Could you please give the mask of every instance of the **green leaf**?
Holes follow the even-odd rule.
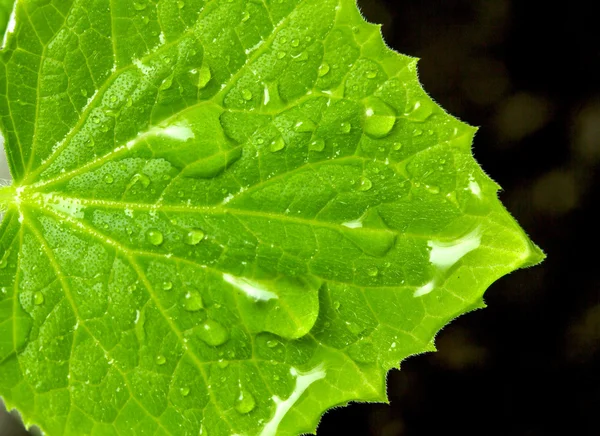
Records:
[[[131,434],[290,435],[313,431],[326,409],[352,401],[386,401],[385,374],[409,355],[434,350],[434,335],[454,317],[483,305],[482,294],[493,281],[517,268],[538,263],[543,257],[497,200],[498,186],[483,173],[470,154],[474,129],[449,116],[424,93],[417,80],[415,59],[395,53],[384,44],[378,26],[365,23],[353,0],[34,0],[17,2],[15,28],[8,32],[0,63],[0,119],[14,184],[0,189],[5,214],[0,231],[0,396],[50,435],[127,435]]]

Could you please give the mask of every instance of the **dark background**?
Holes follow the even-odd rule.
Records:
[[[318,436],[341,435],[408,436],[453,434],[485,436],[600,435],[600,277],[598,225],[600,209],[594,207],[600,188],[597,171],[600,161],[600,21],[592,9],[593,1],[563,1],[555,3],[525,0],[361,0],[363,11],[370,21],[382,23],[387,43],[397,50],[420,58],[420,78],[429,94],[449,112],[480,129],[474,145],[475,156],[487,173],[504,187],[501,200],[549,257],[541,266],[517,272],[493,285],[485,296],[489,307],[460,318],[439,334],[437,341],[439,352],[410,358],[388,376],[389,405],[356,404],[328,412],[319,428]],[[18,428],[5,427],[0,436],[22,435]],[[0,414],[0,430],[9,416]]]

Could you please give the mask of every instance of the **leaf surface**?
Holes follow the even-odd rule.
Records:
[[[378,26],[365,23],[353,0],[33,0],[16,2],[14,29],[9,26],[0,63],[0,120],[14,183],[0,190],[0,201],[6,209],[0,232],[0,396],[50,435],[293,435],[313,431],[326,409],[352,401],[386,401],[385,374],[408,356],[432,350],[434,334],[456,316],[483,305],[482,294],[493,281],[515,269],[539,262],[543,256],[497,200],[498,186],[485,175],[470,154],[475,130],[446,114],[420,89],[415,59],[395,53],[384,44]]]

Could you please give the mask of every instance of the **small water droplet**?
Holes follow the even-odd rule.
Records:
[[[251,412],[256,406],[256,402],[252,394],[246,390],[242,390],[239,397],[235,407],[238,412],[242,414],[246,414]]]
[[[268,340],[266,343],[267,347],[272,348],[273,348],[279,345],[279,342],[275,340]]]
[[[183,9],[185,6],[185,5],[184,1],[180,0],[177,3],[179,9]]]
[[[160,366],[164,365],[166,363],[166,359],[165,356],[161,355],[158,355],[156,358],[156,364]]]
[[[317,126],[312,120],[308,119],[297,122],[294,128],[296,132],[303,133],[313,132],[316,128]]]
[[[186,386],[180,388],[180,392],[181,396],[186,397],[190,394],[190,388]]]
[[[339,309],[341,305],[339,301],[334,301],[333,306],[335,310],[338,310]]]
[[[162,233],[158,230],[154,229],[152,229],[147,232],[147,240],[153,245],[157,246],[161,245],[164,241],[164,237]]]
[[[220,360],[217,362],[217,366],[222,369],[224,369],[228,367],[229,366],[229,362],[225,360]]]
[[[188,231],[188,232],[184,237],[184,243],[188,245],[196,245],[198,244],[204,239],[205,235],[204,231],[200,229],[192,229]]]
[[[248,21],[250,18],[250,13],[248,11],[244,11],[242,15],[242,20],[240,21],[244,22]]]
[[[366,77],[369,79],[374,79],[376,78],[378,74],[377,71],[369,71],[366,73]]]
[[[325,141],[322,139],[314,139],[309,145],[309,150],[314,151],[320,152],[324,150],[325,146]]]
[[[251,91],[247,89],[243,89],[245,90],[242,90],[242,96],[244,100],[249,101],[252,99],[253,95]]]
[[[282,51],[281,51],[277,53],[277,58],[279,59],[283,59],[286,55],[286,53]]]
[[[377,267],[373,266],[374,267],[369,267],[367,270],[367,275],[371,277],[377,277],[379,273],[379,269]]]
[[[398,142],[397,142],[395,143],[394,143],[392,148],[393,148],[394,151],[398,151],[402,148],[402,144]]]
[[[200,294],[196,291],[186,293],[184,304],[185,310],[191,312],[195,312],[199,311],[204,308],[203,300]]]
[[[195,80],[197,80],[196,85],[197,83],[198,88],[202,89],[206,87],[212,78],[212,74],[210,68],[207,66],[203,66],[198,70],[196,70],[196,74],[194,74]]]
[[[169,281],[165,281],[162,286],[163,290],[171,290],[173,287],[173,283]]]
[[[38,291],[39,292],[35,292],[33,300],[34,304],[40,306],[38,305],[42,305],[44,303],[45,299],[44,295],[40,292]]]
[[[227,331],[221,324],[214,320],[208,319],[201,326],[198,334],[201,339],[209,345],[214,346],[218,346],[223,344],[229,339],[229,335]]]
[[[298,39],[293,39],[291,43],[292,46],[294,47],[298,47],[300,42],[299,41]]]
[[[269,147],[269,148],[271,152],[277,152],[283,150],[285,147],[285,142],[282,137],[278,137],[278,138],[272,141]]]
[[[104,178],[105,183],[110,184],[112,184],[114,181],[114,177],[110,174],[106,174]]]
[[[320,66],[318,70],[318,77],[323,77],[327,75],[330,71],[330,67],[328,63],[324,62],[320,65]]]
[[[133,6],[136,11],[141,11],[145,9],[146,9],[147,5],[144,3],[139,2],[135,2],[134,1]]]
[[[372,182],[369,178],[363,177],[361,177],[360,182],[360,184],[358,190],[364,192],[369,191],[372,187],[373,186]]]
[[[343,122],[345,123],[341,123],[340,127],[342,133],[346,134],[350,133],[352,129],[352,125],[349,123]]]

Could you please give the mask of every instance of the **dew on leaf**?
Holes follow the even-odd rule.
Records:
[[[249,101],[253,98],[253,95],[251,91],[247,89],[243,89],[245,90],[242,90],[242,96],[244,100]]]
[[[190,393],[190,388],[186,386],[180,388],[180,395],[183,397],[187,397]]]
[[[374,267],[369,267],[367,270],[367,275],[371,277],[377,277],[379,273],[379,269],[377,267],[373,266]]]
[[[161,355],[158,355],[156,358],[156,364],[160,366],[164,365],[166,363],[166,359],[165,356]]]
[[[41,305],[44,303],[45,299],[44,295],[39,291],[34,293],[33,301],[35,305]]]
[[[248,21],[250,18],[250,13],[248,11],[244,11],[242,15],[242,17],[241,21],[244,22]]]
[[[320,152],[324,150],[325,146],[325,141],[322,139],[314,139],[309,145],[309,150],[314,151]]]
[[[324,62],[320,65],[320,66],[318,70],[318,75],[319,77],[323,77],[327,75],[330,71],[330,67],[328,63]]]
[[[152,229],[147,232],[147,240],[153,245],[157,246],[161,245],[164,241],[164,237],[162,233],[158,230],[154,229]]]
[[[316,125],[312,120],[308,119],[306,120],[298,121],[294,127],[294,130],[299,133],[304,133],[311,132],[315,130],[317,126]]]
[[[249,392],[243,389],[242,389],[239,396],[235,406],[238,413],[245,414],[250,413],[256,407],[256,402],[254,396]]]
[[[266,343],[267,347],[272,348],[273,348],[279,345],[279,342],[275,340],[268,340]]]
[[[360,191],[364,192],[369,191],[372,187],[373,186],[372,182],[369,178],[363,177],[361,177],[360,182],[358,189]]]
[[[366,77],[369,79],[375,79],[377,77],[378,73],[375,71],[369,71],[366,73]]]
[[[394,151],[398,151],[402,148],[402,144],[399,142],[397,142],[393,144],[392,148]]]
[[[198,332],[198,336],[206,343],[211,346],[218,346],[224,344],[229,339],[229,335],[226,329],[221,324],[214,320],[208,319],[201,326]]]
[[[198,88],[202,89],[206,87],[212,78],[212,74],[209,66],[203,66],[198,70],[195,71],[197,72],[193,75],[196,81],[196,84]]]
[[[425,121],[432,115],[433,111],[433,104],[426,100],[421,100],[415,102],[410,111],[404,114],[404,116],[414,121],[421,122]]]
[[[169,290],[171,290],[173,287],[173,283],[169,281],[165,281],[164,283],[163,281],[162,289],[166,291]]]
[[[343,134],[347,134],[351,132],[352,128],[352,127],[351,123],[346,122],[342,122],[340,125],[340,130]]]
[[[277,53],[277,58],[281,60],[282,59],[286,56],[286,53],[282,51],[281,51]]]
[[[133,6],[136,11],[141,11],[145,9],[146,9],[147,5],[145,3],[139,2],[135,2],[134,1]]]
[[[184,243],[188,245],[192,245],[193,246],[198,244],[204,239],[205,235],[204,231],[200,229],[192,229],[188,231],[184,237]]]
[[[269,150],[272,152],[277,152],[283,150],[285,147],[285,142],[283,138],[281,137],[276,138],[278,139],[273,140],[269,146]]]
[[[110,174],[106,174],[104,178],[105,183],[110,184],[112,184],[114,181],[114,177]]]
[[[203,300],[198,291],[192,291],[187,293],[184,300],[184,304],[185,310],[191,312],[195,312],[199,311],[204,308]]]
[[[379,99],[375,98],[370,98],[366,104],[364,128],[366,134],[376,139],[388,136],[392,130],[396,122],[396,115],[393,110],[389,106]]]
[[[184,1],[180,0],[177,3],[179,9],[183,9],[185,6],[185,5]]]
[[[144,174],[140,173],[136,173],[132,178],[130,184],[132,185],[136,183],[140,183],[141,184],[143,188],[147,188],[150,184],[151,182],[149,177]]]

